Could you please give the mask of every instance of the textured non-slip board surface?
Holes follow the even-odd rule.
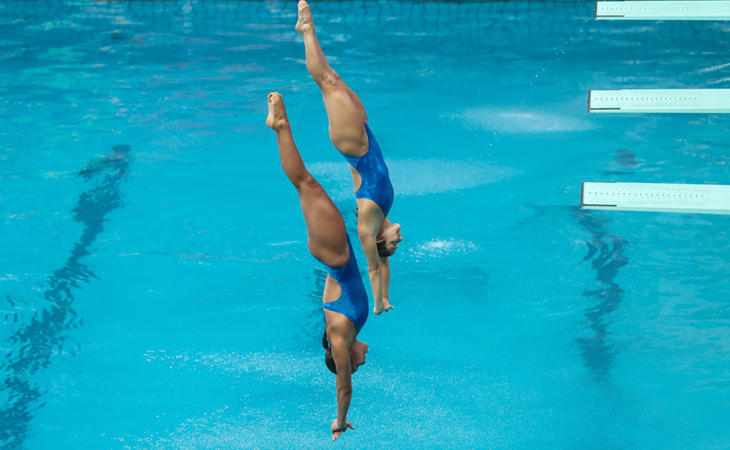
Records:
[[[596,2],[595,18],[599,20],[730,20],[730,1],[706,0],[698,0],[694,1],[600,1]]]
[[[641,89],[631,90],[623,89],[621,90],[591,90],[589,94],[588,107],[590,113],[730,113],[730,89]]]
[[[588,209],[669,212],[697,213],[716,214],[730,214],[730,185],[667,184],[659,183],[620,183],[584,182],[582,186],[581,201],[581,209]]]

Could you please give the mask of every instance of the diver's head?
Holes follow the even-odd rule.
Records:
[[[362,365],[366,363],[366,355],[369,350],[368,344],[355,340],[350,350],[351,372],[354,373]],[[325,362],[326,366],[332,373],[336,374],[337,372],[331,348],[328,341],[326,347]],[[323,337],[323,346],[327,336]]]
[[[391,223],[386,221],[383,225],[376,239],[379,256],[383,258],[388,257],[395,253],[398,247],[398,245],[403,239],[401,235],[401,225],[398,223]]]

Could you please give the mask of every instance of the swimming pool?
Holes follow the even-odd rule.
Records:
[[[350,448],[728,448],[726,413],[730,405],[728,216],[581,211],[578,207],[582,180],[728,184],[727,115],[588,116],[588,89],[730,87],[728,22],[594,22],[592,2],[313,2],[319,37],[333,67],[360,94],[390,169],[397,196],[390,217],[403,224],[404,242],[392,261],[391,300],[397,309],[378,318],[371,315],[359,338],[371,345],[367,364],[353,377],[354,393],[349,417],[357,430],[345,433],[335,445]],[[325,272],[309,254],[296,194],[281,173],[273,133],[264,126],[267,91],[283,92],[295,138],[306,163],[334,200],[354,233],[354,204],[347,167],[330,143],[319,91],[306,72],[293,2],[8,0],[0,6],[0,174],[2,337],[1,443],[11,448],[320,447],[329,444],[329,424],[335,415],[334,379],[321,362],[321,293]]]

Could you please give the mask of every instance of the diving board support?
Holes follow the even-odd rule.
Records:
[[[589,90],[588,111],[592,113],[730,113],[730,89],[623,89],[619,90]]]
[[[596,182],[583,182],[581,193],[581,209],[663,212],[715,214],[723,214],[730,215],[730,185],[678,184],[648,183]]]
[[[599,20],[730,20],[730,1],[706,0],[680,1],[660,1],[596,1],[595,18]]]

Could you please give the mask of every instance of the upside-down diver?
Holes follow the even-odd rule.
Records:
[[[328,368],[336,374],[337,398],[337,417],[331,425],[333,440],[348,429],[355,429],[347,419],[352,392],[351,376],[365,361],[368,345],[355,338],[368,317],[368,296],[362,281],[342,215],[322,187],[307,170],[295,145],[282,97],[279,93],[273,92],[268,95],[269,114],[265,123],[276,132],[282,169],[298,192],[308,234],[308,246],[312,255],[326,266],[328,271],[323,294],[323,304],[326,327],[325,332],[330,344],[325,357]]]
[[[374,303],[373,311],[376,315],[394,308],[389,302],[390,258],[402,240],[400,224],[390,222],[387,217],[393,202],[394,194],[388,171],[381,150],[368,125],[368,119],[362,102],[329,65],[316,36],[311,10],[307,2],[302,0],[298,3],[298,21],[295,28],[302,36],[305,44],[306,66],[311,76],[320,88],[329,121],[329,135],[333,144],[350,163],[358,208],[358,233],[368,265],[368,271]]]

